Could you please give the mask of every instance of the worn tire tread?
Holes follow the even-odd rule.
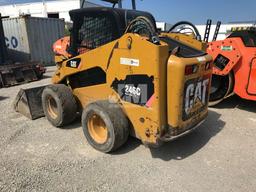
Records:
[[[74,121],[76,117],[77,108],[77,104],[72,92],[66,85],[62,84],[53,84],[55,85],[50,85],[46,87],[43,93],[43,95],[45,94],[49,94],[49,92],[53,91],[55,95],[59,98],[59,101],[61,105],[62,110],[61,111],[60,118],[58,122],[52,122],[50,118],[48,117],[46,112],[44,108],[44,111],[48,119],[54,126],[58,127],[62,127]]]
[[[127,141],[129,134],[129,123],[127,118],[119,105],[114,103],[109,103],[108,101],[102,100],[104,101],[97,101],[88,105],[85,109],[82,116],[83,120],[87,114],[96,107],[99,109],[108,116],[113,126],[115,136],[114,137],[114,142],[112,146],[108,149],[102,151],[107,153],[112,152],[116,150],[120,147]],[[86,123],[83,123],[83,127],[84,133],[88,141],[88,134],[85,129],[86,129]],[[95,146],[89,142],[92,146],[98,150],[96,146]]]

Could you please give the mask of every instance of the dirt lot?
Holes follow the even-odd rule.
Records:
[[[0,191],[189,191],[193,192],[218,191],[256,191],[256,102],[245,101],[236,97],[231,98],[214,109],[210,109],[207,121],[197,130],[191,134],[176,141],[168,143],[158,149],[149,149],[143,146],[137,139],[131,138],[125,146],[113,154],[104,154],[96,151],[88,145],[83,135],[79,121],[65,129],[57,129],[50,125],[45,118],[32,121],[14,112],[11,105],[14,98],[20,88],[29,87],[50,83],[49,77],[55,68],[48,68],[47,77],[40,81],[24,85],[0,89],[0,108],[1,112],[0,121]]]

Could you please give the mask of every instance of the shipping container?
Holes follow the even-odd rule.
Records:
[[[4,64],[7,58],[7,52],[5,43],[4,30],[3,32],[2,20],[1,13],[0,15],[0,65]]]
[[[51,18],[41,18],[37,17],[23,16],[24,17],[13,18],[9,18],[3,19],[3,26],[5,34],[5,40],[8,51],[9,58],[16,62],[17,60],[18,62],[35,61],[40,62],[45,65],[50,65],[54,64],[54,55],[52,50],[52,46],[55,41],[64,36],[64,27],[65,25],[64,20]]]
[[[157,29],[161,31],[168,32],[169,30],[172,26],[171,24],[164,22],[156,22]]]

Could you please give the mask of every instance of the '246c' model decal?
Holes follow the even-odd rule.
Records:
[[[143,106],[147,104],[147,103],[153,95],[154,93],[154,86],[153,82],[154,78],[153,76],[150,77],[145,74],[134,74],[132,75],[127,75],[125,79],[121,80],[115,79],[112,83],[111,87],[118,93],[121,99],[127,102],[133,103],[134,104]]]
[[[209,97],[209,88],[210,78],[208,77],[206,77],[201,80],[193,79],[186,82],[185,87],[184,93],[183,116],[183,120],[186,120],[198,113],[204,110],[207,106],[208,101]]]

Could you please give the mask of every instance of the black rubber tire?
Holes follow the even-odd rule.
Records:
[[[83,131],[86,138],[89,144],[95,149],[105,153],[113,152],[123,145],[127,140],[129,135],[129,123],[127,118],[118,104],[110,103],[107,101],[98,101],[88,105],[84,110],[81,118]],[[88,127],[87,123],[89,118],[95,113],[99,116],[100,116],[106,125],[107,129],[107,138],[105,142],[101,144],[96,142],[91,136],[88,130]]]
[[[211,107],[216,105],[223,101],[229,94],[233,92],[234,82],[234,78],[232,73],[227,74],[229,75],[224,76],[216,75],[212,75],[212,80],[210,96],[209,101],[209,106]],[[217,91],[213,92],[212,91],[214,84],[215,83],[219,84]]]
[[[50,85],[45,87],[42,94],[42,104],[44,112],[45,115],[49,122],[56,127],[62,127],[69,124],[75,120],[77,111],[77,104],[71,90],[66,85],[60,84],[53,84],[55,85]],[[49,97],[53,98],[57,105],[57,116],[58,117],[54,118],[49,114],[47,107],[47,100]]]

